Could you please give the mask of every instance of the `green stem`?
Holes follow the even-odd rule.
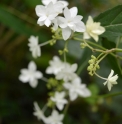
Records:
[[[38,45],[41,47],[44,46],[50,43],[51,40],[47,41]]]
[[[62,53],[64,54],[64,62],[66,62],[66,52]]]
[[[117,58],[122,59],[122,57],[114,54],[115,53],[110,53],[114,51],[121,52],[122,52],[122,49],[114,48],[110,50],[110,51],[103,47],[97,44],[86,40],[87,43],[99,48],[103,50],[95,49],[93,49],[93,51],[106,53],[109,52],[113,57]],[[83,39],[81,39],[74,37],[74,40],[80,41],[84,42]]]
[[[99,75],[95,72],[94,74],[98,77],[104,80],[107,80],[107,78],[104,78]]]
[[[114,93],[110,94],[100,95],[88,97],[89,98],[97,99],[102,98],[114,97],[120,95],[122,95],[122,92],[117,92],[119,93]]]

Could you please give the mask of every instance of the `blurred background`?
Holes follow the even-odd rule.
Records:
[[[50,29],[45,27],[41,27],[37,25],[37,20],[38,18],[35,13],[35,6],[41,4],[41,0],[0,0],[0,124],[43,124],[43,122],[37,120],[37,118],[33,116],[33,102],[36,101],[38,102],[41,109],[47,101],[48,96],[47,93],[46,83],[42,81],[39,81],[38,87],[34,89],[30,87],[28,83],[24,84],[18,80],[21,68],[26,68],[30,60],[34,60],[36,62],[38,69],[43,72],[46,77],[45,70],[48,65],[49,60],[55,55],[58,55],[58,49],[62,49],[62,43],[60,42],[53,46],[46,46],[42,47],[42,56],[37,59],[33,59],[27,45],[28,43],[28,38],[32,35],[39,36],[40,43],[51,39],[51,33]],[[104,99],[78,99],[70,105],[70,109],[68,111],[67,117],[64,121],[64,124],[122,124],[122,96],[118,96],[111,98],[111,97]],[[77,6],[79,10],[79,14],[84,15],[84,21],[86,21],[89,14],[90,15],[95,16],[102,12],[119,4],[122,4],[122,0],[69,0],[69,7]],[[91,53],[88,49],[82,50],[80,48],[79,43],[71,41],[68,46],[69,48],[68,61],[72,63],[77,62],[80,64],[84,62],[87,63],[88,58]],[[103,86],[102,81],[97,78],[93,77],[89,77],[86,68],[87,64],[85,64],[80,75],[84,83],[88,84],[89,87],[94,95],[100,94],[104,94],[108,93],[107,88]],[[102,67],[100,72],[102,76],[107,76],[110,72],[110,66],[107,60],[100,64]],[[117,92],[122,91],[122,82],[120,78],[119,84],[113,88],[111,92]]]

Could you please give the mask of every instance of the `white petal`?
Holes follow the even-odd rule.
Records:
[[[76,71],[78,66],[76,65],[78,64],[74,64],[70,66],[72,67],[71,68],[72,72],[75,72]]]
[[[69,83],[64,83],[63,85],[66,89],[70,89],[71,84]]]
[[[28,82],[29,80],[29,76],[24,75],[20,75],[19,77],[20,78],[18,79],[24,83]]]
[[[66,28],[67,26],[67,22],[65,18],[63,17],[58,17],[59,26],[62,28]]]
[[[40,17],[39,18],[37,22],[38,24],[43,21],[46,20],[47,17],[45,15]]]
[[[71,17],[73,17],[73,18],[77,15],[78,11],[77,7],[73,7],[70,9]]]
[[[64,8],[67,6],[68,6],[69,3],[66,1],[58,1],[62,3]]]
[[[44,21],[40,22],[37,22],[37,25],[38,23],[41,27],[42,26],[44,25]]]
[[[71,14],[68,8],[66,7],[64,10],[64,16],[66,19],[70,19],[71,18]]]
[[[73,22],[76,23],[80,22],[83,17],[84,16],[76,15],[78,16],[74,17]]]
[[[36,66],[35,62],[31,61],[28,66],[29,70],[34,71],[36,70]]]
[[[109,81],[107,85],[108,87],[109,92],[110,91],[112,87],[112,85]]]
[[[70,100],[73,101],[78,97],[77,93],[73,92],[69,92]]]
[[[107,83],[107,81],[102,84],[106,85]]]
[[[63,39],[66,40],[70,37],[71,33],[71,29],[69,28],[66,28],[62,29],[62,31]]]
[[[85,32],[86,28],[83,22],[80,22],[75,24],[76,26],[76,27],[75,31],[80,32]]]
[[[88,25],[91,24],[89,25],[93,24],[93,20],[91,16],[89,16],[87,21],[86,24],[87,25]]]
[[[113,76],[114,72],[112,69],[108,77],[109,78],[111,78]]]
[[[83,35],[83,39],[90,39],[90,35],[86,32],[84,32]]]
[[[57,103],[56,105],[59,110],[63,110],[64,106],[65,105],[61,103]]]
[[[40,71],[36,71],[35,74],[35,78],[39,79],[43,77],[43,75]]]
[[[92,32],[98,35],[99,35],[105,32],[105,28],[101,27],[101,28],[93,30]]]
[[[39,17],[45,14],[45,7],[42,5],[37,5],[35,9],[37,16],[39,16]]]
[[[99,38],[97,34],[90,33],[90,36],[94,38],[93,39],[97,42]]]
[[[51,21],[47,18],[44,23],[48,28],[51,24]]]
[[[32,88],[36,88],[36,87],[38,83],[38,82],[35,78],[35,80],[29,82],[29,83]]]

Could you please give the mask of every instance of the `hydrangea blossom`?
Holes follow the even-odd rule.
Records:
[[[85,84],[81,84],[81,79],[78,77],[76,78],[70,82],[66,82],[65,81],[64,86],[68,91],[69,89],[69,96],[71,101],[73,101],[79,96],[77,95],[84,97],[89,97],[91,94],[91,92],[87,89]]]
[[[69,65],[71,64],[65,64],[64,68],[59,71],[59,73],[57,73],[56,78],[56,79],[61,80],[63,79],[65,81],[69,81],[74,79],[78,76],[75,74],[75,72],[77,68],[77,64]]]
[[[27,40],[29,40],[29,44],[27,45],[31,48],[29,49],[32,53],[32,55],[35,59],[36,58],[41,56],[41,51],[40,47],[38,43],[38,37],[33,36],[29,36],[31,37]]]
[[[62,121],[64,117],[64,115],[63,114],[59,114],[56,110],[53,110],[51,116],[49,116],[46,120],[46,124],[63,124]]]
[[[81,20],[83,17],[79,15],[77,15],[78,11],[77,7],[72,7],[74,8],[68,9],[67,6],[64,10],[64,17],[58,17],[59,21],[59,25],[62,29],[62,31],[63,39],[66,40],[71,36],[72,31],[75,32],[75,31],[78,32],[84,32],[85,30],[85,26],[83,22]]]
[[[55,17],[59,14],[54,10],[55,7],[52,2],[50,3],[46,6],[41,5],[37,5],[35,11],[36,9],[36,13],[39,18],[37,22],[40,26],[46,25],[48,28],[51,24],[53,19],[54,21]]]
[[[60,110],[61,110],[65,107],[64,106],[68,101],[64,98],[65,96],[65,92],[55,92],[55,93],[54,97],[51,97],[51,100],[56,103],[57,108]]]
[[[25,83],[29,82],[30,86],[34,88],[36,87],[38,83],[38,79],[41,79],[43,76],[43,74],[39,71],[36,70],[36,64],[32,61],[31,61],[28,66],[28,69],[21,69],[21,73],[19,77],[19,80],[23,82],[24,83]]]
[[[60,72],[63,67],[64,69],[64,64],[60,59],[58,56],[54,56],[53,59],[54,60],[49,61],[50,66],[48,68],[47,66],[46,73],[49,74],[55,74],[55,75],[59,72]]]
[[[106,81],[107,82],[102,83],[105,85],[107,85],[109,91],[110,91],[113,85],[117,84],[117,81],[116,80],[118,79],[118,75],[113,76],[114,72],[112,69],[111,72],[108,77]]]
[[[89,16],[87,21],[86,24],[86,32],[84,32],[84,37],[83,35],[84,39],[89,39],[91,37],[97,42],[99,38],[98,36],[105,32],[105,28],[101,26],[100,27],[100,22],[94,22],[91,16]]]

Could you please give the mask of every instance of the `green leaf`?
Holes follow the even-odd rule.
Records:
[[[107,38],[107,39],[112,41],[116,41],[117,37],[118,37],[122,36],[122,5],[119,5],[102,13],[95,18],[95,22],[101,22],[101,25],[105,27],[106,29],[105,33],[104,33],[100,36],[103,37]]]
[[[114,57],[110,55],[107,55],[108,62],[109,62],[111,67],[115,72],[116,73],[121,77],[122,77],[122,70],[120,65],[117,59]],[[115,43],[111,42],[106,39],[104,39],[102,43],[103,46],[108,49],[115,48],[116,47]]]
[[[37,5],[41,4],[41,0],[24,0],[25,3],[30,7],[35,7]]]
[[[34,30],[34,29],[28,26],[27,25],[24,21],[19,18],[18,18],[10,13],[9,12],[6,7],[0,6],[0,22],[2,23],[13,30],[17,33],[24,35],[26,35],[28,37],[31,35],[39,36],[41,40],[48,40],[48,39],[47,35],[43,35],[46,33],[43,31],[38,32]]]

